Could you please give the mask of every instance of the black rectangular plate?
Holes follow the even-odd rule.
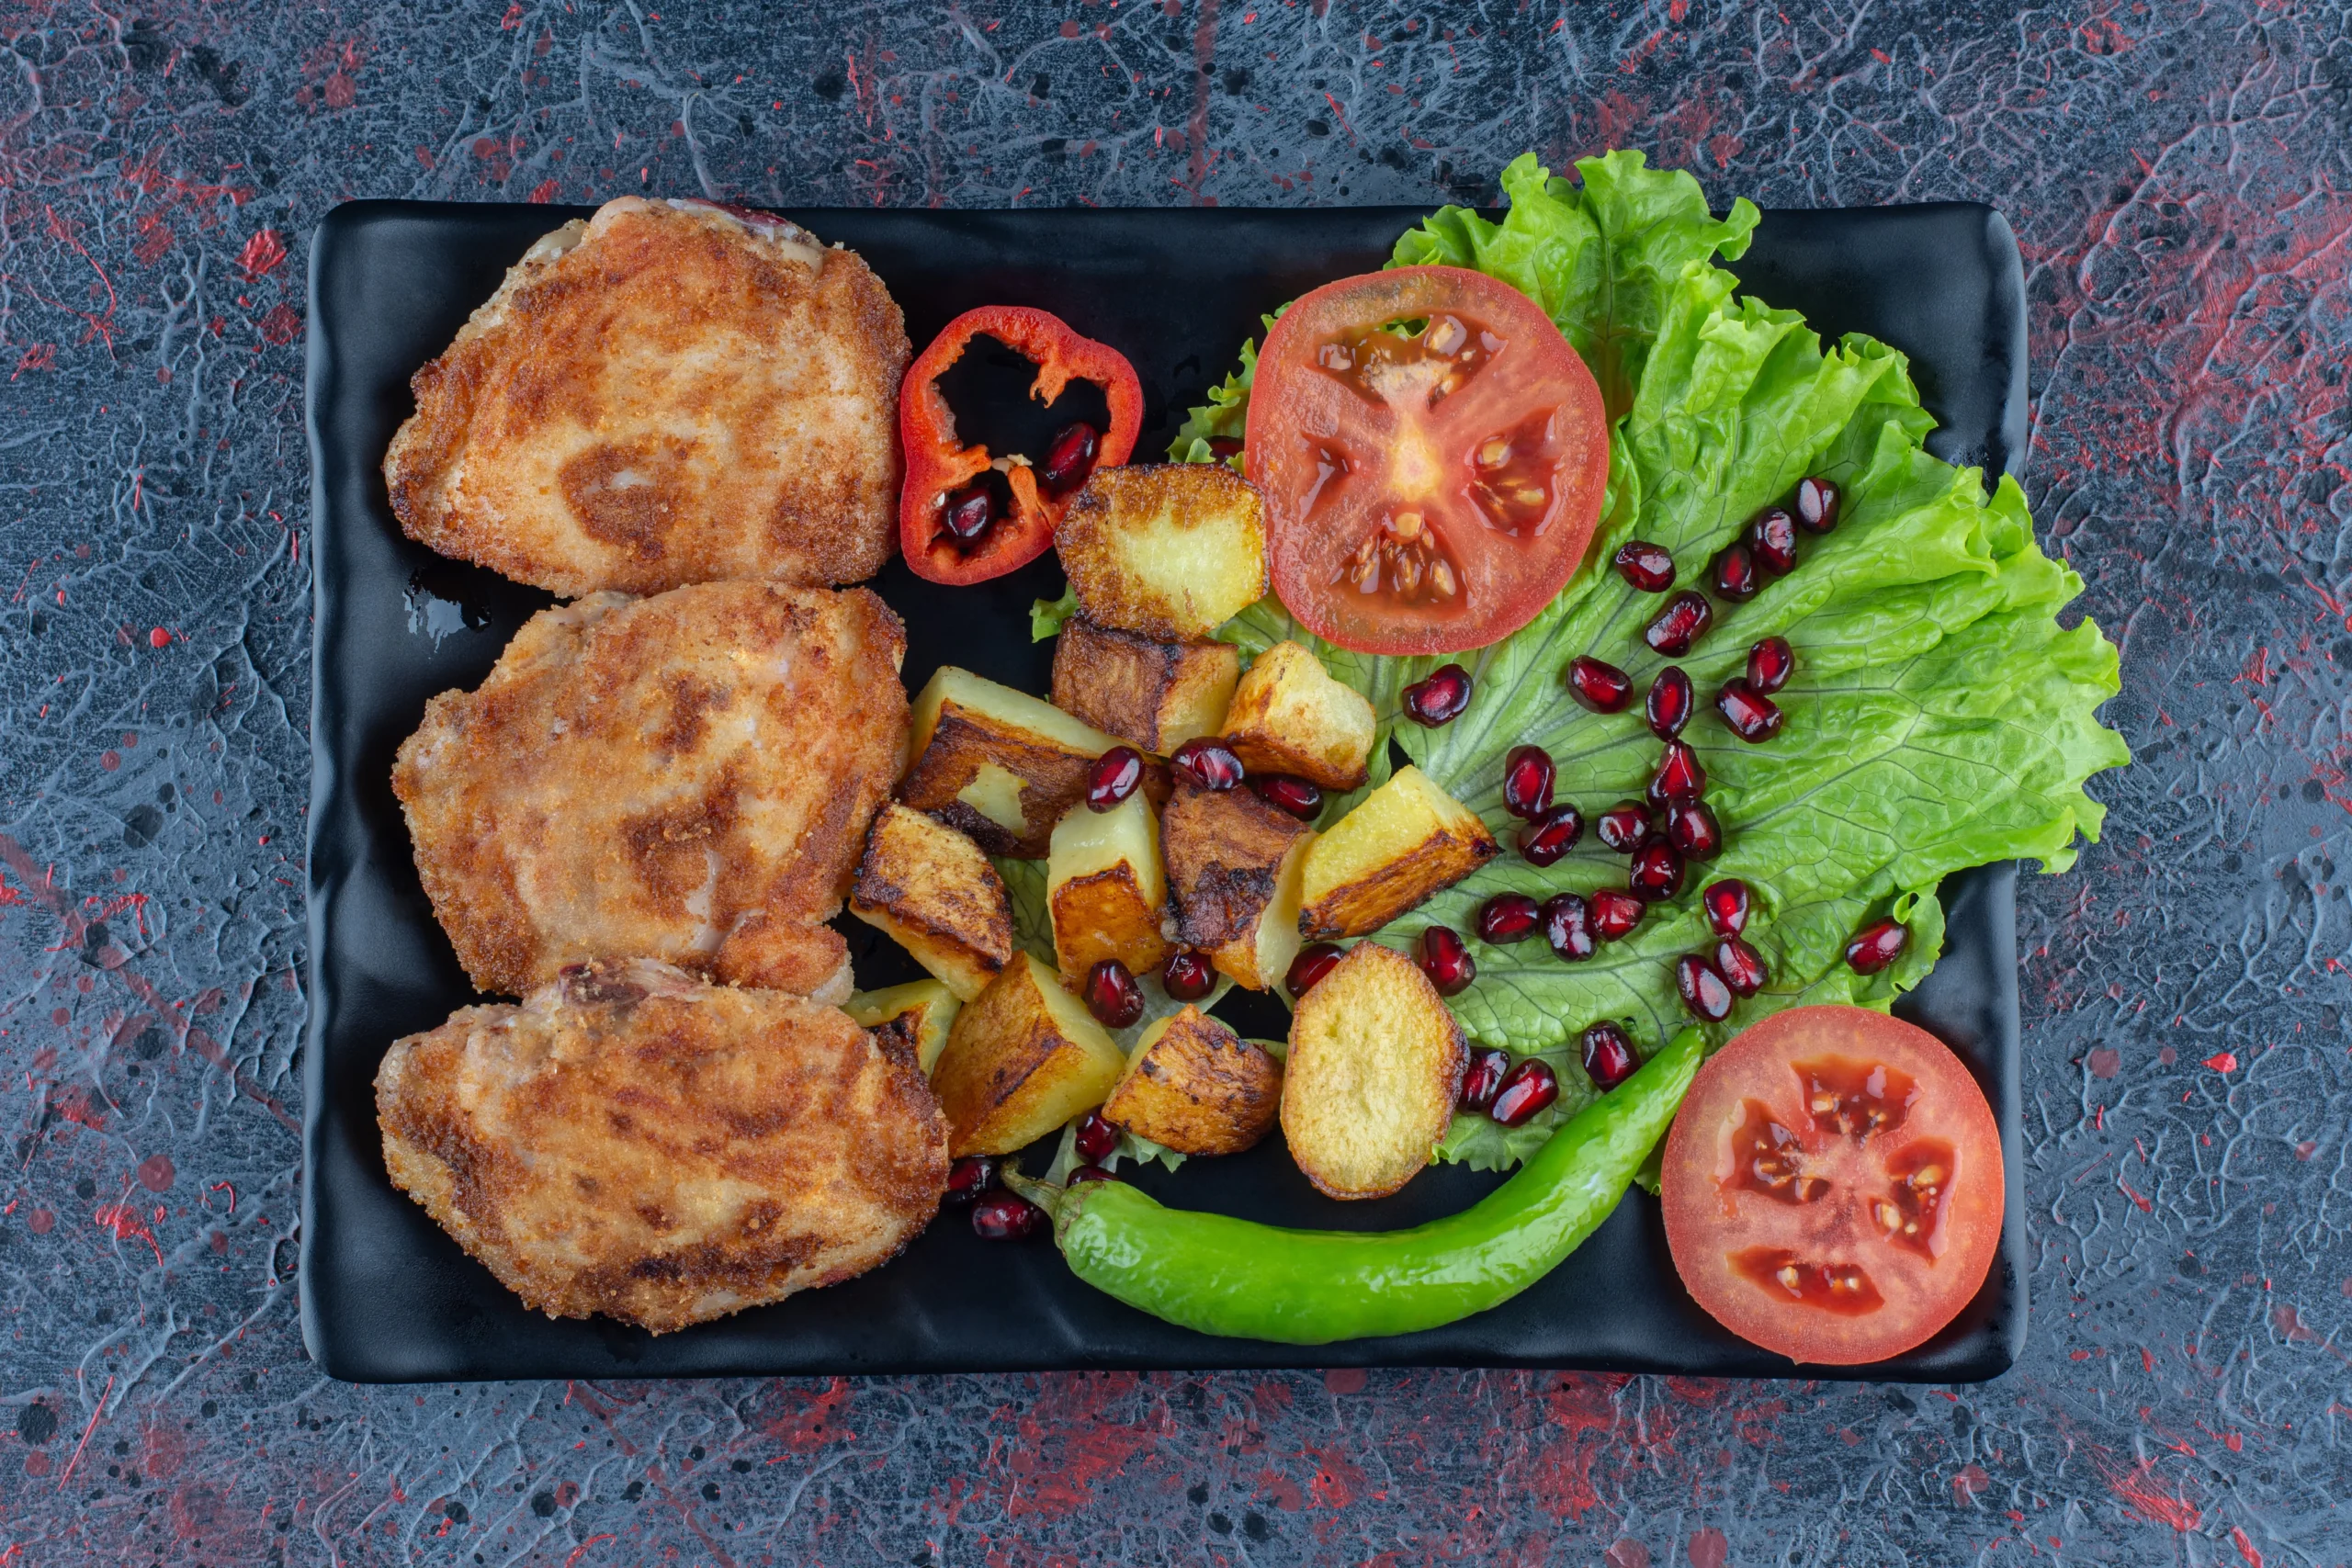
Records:
[[[534,238],[586,209],[360,201],[333,212],[314,238],[311,276],[309,412],[314,469],[315,692],[309,894],[311,974],[300,1274],[303,1335],[311,1358],[334,1377],[360,1381],[1393,1365],[1542,1366],[1774,1377],[1796,1369],[1727,1335],[1690,1302],[1670,1267],[1657,1202],[1637,1190],[1563,1267],[1508,1304],[1442,1329],[1312,1348],[1206,1337],[1160,1323],[1078,1282],[1049,1245],[991,1246],[944,1218],[888,1267],[853,1281],[660,1338],[605,1321],[550,1320],[526,1308],[387,1180],[371,1086],[386,1046],[476,1000],[421,889],[389,778],[393,754],[435,692],[479,683],[515,629],[550,599],[405,540],[390,512],[379,464],[410,403],[409,376],[441,349]],[[1040,304],[1132,357],[1149,398],[1141,452],[1154,455],[1270,310],[1329,278],[1378,266],[1419,209],[795,212],[789,216],[864,254],[899,301],[917,346],[961,310],[988,302]],[[1955,205],[1768,214],[1736,273],[1769,303],[1802,310],[1824,336],[1866,331],[1905,351],[1940,430],[1929,444],[1943,457],[2002,468],[2023,452],[2024,332],[2019,257],[2006,222],[1989,208]],[[1844,1375],[1924,1381],[1983,1380],[2012,1364],[2025,1327],[2014,868],[2000,865],[1948,883],[1948,950],[1928,981],[1898,1010],[1952,1044],[1980,1075],[2002,1127],[2011,1188],[1998,1265],[1964,1314],[1912,1355]],[[1341,1205],[1314,1195],[1275,1137],[1250,1154],[1134,1178],[1166,1201],[1308,1227],[1396,1228],[1466,1207],[1501,1178],[1439,1167],[1388,1200]],[[874,584],[909,622],[908,688],[951,661],[1034,692],[1046,689],[1051,646],[1029,640],[1027,604],[1062,587],[1051,558],[979,589],[939,590],[894,563]],[[851,925],[859,981],[869,987],[913,975],[895,947]]]

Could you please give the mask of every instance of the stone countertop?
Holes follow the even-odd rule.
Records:
[[[1379,7],[1268,0],[706,9],[544,3],[436,7],[0,2],[0,1114],[14,1156],[0,1200],[0,1564],[1553,1562],[1640,1567],[1905,1562],[2344,1563],[2352,1383],[2346,898],[2336,863],[2352,807],[2352,13],[2317,1],[1751,9],[1718,4]],[[2112,815],[2074,873],[2020,884],[2032,1327],[2023,1363],[1993,1384],[1956,1388],[1484,1372],[1061,1376],[360,1388],[326,1381],[301,1350],[295,1299],[311,580],[302,389],[305,238],[331,206],[356,196],[584,202],[634,191],[796,205],[1484,203],[1503,162],[1531,147],[1555,165],[1616,144],[1697,172],[1713,197],[1792,207],[1981,198],[2008,214],[2027,259],[2034,414],[2028,486],[2045,543],[2086,578],[2085,607],[2121,645],[2125,691],[2107,711],[2140,760],[2093,784]]]

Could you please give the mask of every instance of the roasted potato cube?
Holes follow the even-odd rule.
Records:
[[[1171,640],[1201,639],[1267,593],[1262,500],[1255,489],[1222,464],[1123,465],[1097,469],[1076,495],[1056,531],[1057,549],[1083,613],[1097,624]]]
[[[1257,1144],[1274,1124],[1280,1110],[1283,1070],[1264,1048],[1243,1040],[1224,1023],[1190,1006],[1148,1026],[1129,1055],[1125,1073],[1101,1111],[1105,1118],[1137,1135],[1185,1155],[1211,1156],[1242,1152]]]
[[[942,980],[929,979],[853,995],[842,1008],[857,1023],[877,1036],[887,1049],[901,1044],[928,1076],[944,1047],[961,1002]]]
[[[1283,979],[1300,944],[1298,916],[1302,870],[1317,835],[1304,824],[1244,788],[1214,793],[1180,778],[1161,822],[1163,854],[1177,907],[1180,942],[1208,953],[1216,967],[1247,988],[1264,990]]]
[[[1101,1025],[1043,963],[1024,952],[1017,955],[981,996],[959,1012],[933,1075],[933,1089],[948,1122],[950,1156],[1012,1153],[1058,1129],[1072,1118],[1102,1103],[1125,1069],[1125,1057]]]
[[[1351,790],[1365,782],[1367,761],[1376,734],[1374,712],[1370,701],[1329,675],[1313,652],[1295,642],[1283,641],[1261,653],[1239,680],[1221,727],[1224,738],[1250,771],[1295,774],[1329,789]]]
[[[1407,765],[1366,796],[1317,841],[1304,871],[1300,930],[1306,940],[1368,934],[1474,871],[1500,851],[1480,818],[1442,791],[1415,766]]]
[[[1053,669],[1053,697],[1055,705],[1143,750],[1165,756],[1190,739],[1218,733],[1240,675],[1238,649],[1220,642],[1162,642],[1075,617],[1066,624],[1057,638]]]
[[[953,667],[942,667],[913,701],[910,754],[915,759],[897,792],[901,802],[964,832],[989,853],[1033,860],[1046,856],[1053,827],[1069,807],[1082,798],[1092,761],[1120,742],[1037,698]]]
[[[1453,1113],[1467,1057],[1464,1034],[1430,981],[1411,961],[1389,949],[1369,942],[1356,945],[1302,998],[1293,1018],[1279,1114],[1292,1156],[1315,1187],[1334,1199],[1367,1199],[1395,1192],[1428,1164]]]
[[[1052,833],[1047,873],[1048,899],[1057,965],[1071,986],[1080,985],[1095,962],[1114,957],[1138,975],[1159,964],[1172,948],[1162,929],[1168,897],[1157,820],[1148,797],[1139,789],[1108,812],[1097,812],[1082,803],[1068,811]]]
[[[904,806],[889,803],[876,815],[852,886],[848,906],[854,916],[891,936],[962,1001],[975,998],[1004,966],[1014,947],[1010,901],[1001,878],[977,844],[961,831]]]

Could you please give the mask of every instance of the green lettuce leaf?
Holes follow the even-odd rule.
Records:
[[[1797,672],[1778,698],[1787,724],[1772,743],[1745,746],[1702,708],[1683,736],[1699,751],[1727,847],[1690,879],[1745,878],[1757,899],[1747,935],[1766,958],[1771,979],[1714,1038],[1784,1007],[1837,1001],[1883,1009],[1926,976],[1943,946],[1938,884],[1953,870],[2016,857],[2064,871],[2104,816],[2084,783],[2129,754],[2095,712],[2119,687],[2116,654],[2091,622],[2062,629],[2055,615],[2082,591],[2075,573],[2040,552],[2021,490],[1934,459],[1921,445],[1932,426],[1900,353],[1859,334],[1826,346],[1796,314],[1738,297],[1736,279],[1711,260],[1740,255],[1758,215],[1743,201],[1718,220],[1688,174],[1648,170],[1635,152],[1581,162],[1578,185],[1554,178],[1529,156],[1504,173],[1510,208],[1499,220],[1450,208],[1399,240],[1395,263],[1472,265],[1510,282],[1542,304],[1600,379],[1613,423],[1611,477],[1601,525],[1583,569],[1532,623],[1495,646],[1463,656],[1477,693],[1467,714],[1438,731],[1394,723],[1400,688],[1442,660],[1368,659],[1311,641],[1269,600],[1222,634],[1253,652],[1286,635],[1308,642],[1333,674],[1371,697],[1395,745],[1510,840],[1499,792],[1508,750],[1532,741],[1555,758],[1558,795],[1593,813],[1643,792],[1658,750],[1638,712],[1594,716],[1564,694],[1568,661],[1588,653],[1625,669],[1642,690],[1665,663],[1640,637],[1662,600],[1635,591],[1606,564],[1629,538],[1666,546],[1684,583],[1701,581],[1715,553],[1807,474],[1831,479],[1843,494],[1837,531],[1803,540],[1800,567],[1744,604],[1716,604],[1720,623],[1680,664],[1706,702],[1766,635],[1791,641]],[[1556,1104],[1519,1129],[1457,1116],[1438,1156],[1492,1170],[1515,1166],[1595,1093],[1573,1058],[1577,1038],[1592,1022],[1613,1019],[1651,1047],[1686,1022],[1670,975],[1673,959],[1713,943],[1688,893],[1586,963],[1564,964],[1540,942],[1474,949],[1478,978],[1451,1004],[1466,1031],[1482,1042],[1549,1060],[1563,1086]],[[1589,892],[1624,882],[1624,862],[1589,842],[1549,869],[1507,855],[1372,939],[1404,949],[1429,922],[1474,931],[1476,908],[1498,890]],[[1909,928],[1905,952],[1883,973],[1862,977],[1843,962],[1843,944],[1862,923],[1891,914]],[[1248,381],[1234,378],[1215,412],[1237,428]]]

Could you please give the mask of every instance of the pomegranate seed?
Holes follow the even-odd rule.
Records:
[[[1589,656],[1579,656],[1571,661],[1566,677],[1570,691],[1580,705],[1596,713],[1617,713],[1629,705],[1633,690],[1632,680],[1623,670]]]
[[[1639,802],[1625,801],[1605,811],[1595,821],[1597,836],[1603,846],[1613,852],[1630,854],[1650,840],[1655,829],[1649,810]]]
[[[1724,548],[1715,560],[1713,576],[1713,586],[1718,596],[1735,603],[1744,603],[1753,598],[1762,586],[1762,579],[1753,555],[1746,544],[1736,542]]]
[[[1319,787],[1306,779],[1285,774],[1255,775],[1249,780],[1250,787],[1263,799],[1292,816],[1309,821],[1320,811],[1323,796]]]
[[[1090,773],[1086,796],[1087,806],[1095,812],[1107,812],[1125,801],[1141,784],[1144,770],[1141,755],[1132,748],[1118,745],[1106,752],[1095,761]]]
[[[946,532],[967,551],[980,540],[998,519],[998,504],[992,489],[984,482],[976,482],[948,494],[944,508],[942,521]]]
[[[1481,905],[1477,917],[1477,930],[1481,940],[1491,945],[1503,945],[1522,941],[1534,931],[1541,919],[1540,908],[1533,898],[1524,894],[1507,892],[1493,896]]]
[[[1773,575],[1782,575],[1792,570],[1796,559],[1797,536],[1795,521],[1784,508],[1773,507],[1761,512],[1751,521],[1746,537],[1747,544],[1758,565]]]
[[[971,1204],[982,1194],[997,1186],[999,1181],[998,1159],[991,1156],[975,1155],[959,1157],[951,1167],[942,1201],[950,1206],[962,1207]]]
[[[1634,855],[1628,875],[1629,890],[1637,897],[1653,901],[1670,899],[1679,895],[1684,884],[1685,869],[1682,856],[1670,843],[1660,840],[1645,846]]]
[[[1498,1124],[1509,1127],[1521,1125],[1555,1102],[1558,1094],[1557,1078],[1552,1068],[1539,1058],[1529,1057],[1511,1068],[1502,1080],[1487,1113]]]
[[[1439,728],[1451,722],[1467,709],[1472,694],[1471,676],[1460,665],[1447,663],[1419,682],[1409,684],[1403,691],[1403,706],[1407,716],[1426,728]]]
[[[1548,866],[1557,862],[1580,840],[1584,824],[1580,814],[1573,805],[1565,803],[1554,806],[1541,817],[1522,826],[1517,836],[1517,845],[1522,857],[1537,866]]]
[[[1589,907],[1584,898],[1574,893],[1560,893],[1546,900],[1542,908],[1546,941],[1559,958],[1577,963],[1592,957],[1599,944],[1592,931]]]
[[[1122,1139],[1122,1128],[1102,1116],[1099,1111],[1089,1111],[1079,1118],[1074,1134],[1074,1147],[1080,1159],[1087,1162],[1098,1163],[1116,1150]]]
[[[1241,439],[1230,436],[1214,436],[1208,439],[1208,446],[1212,457],[1220,461],[1240,455],[1244,449],[1244,444]]]
[[[1044,1217],[1041,1210],[1014,1192],[1000,1189],[977,1201],[971,1207],[972,1229],[982,1238],[992,1241],[1023,1240],[1035,1232]]]
[[[1345,951],[1334,943],[1326,942],[1308,944],[1299,950],[1285,975],[1284,987],[1295,1000],[1301,998],[1336,965]]]
[[[1754,689],[1743,679],[1736,678],[1726,682],[1719,693],[1715,705],[1728,728],[1744,741],[1754,744],[1768,740],[1779,733],[1784,718],[1781,709],[1767,696]]]
[[[1644,630],[1645,641],[1652,650],[1666,657],[1679,657],[1688,653],[1695,642],[1712,626],[1713,611],[1705,597],[1696,592],[1685,591],[1675,595]]]
[[[1484,1111],[1488,1109],[1511,1066],[1511,1058],[1506,1051],[1489,1047],[1477,1047],[1470,1051],[1457,1102],[1457,1109],[1467,1111]]]
[[[1888,919],[1863,928],[1847,944],[1845,960],[1855,972],[1865,975],[1875,974],[1884,970],[1902,952],[1907,942],[1907,928],[1899,922]]]
[[[1796,491],[1797,518],[1806,529],[1815,534],[1826,534],[1834,529],[1838,521],[1840,497],[1838,487],[1833,482],[1809,476],[1801,481]]]
[[[1776,637],[1762,639],[1751,647],[1747,662],[1747,682],[1753,691],[1769,696],[1781,689],[1794,671],[1793,651],[1786,640]]]
[[[1636,540],[1623,546],[1613,558],[1616,569],[1632,586],[1645,592],[1663,592],[1671,588],[1676,579],[1676,569],[1671,556],[1664,547],[1650,542]]]
[[[1594,1024],[1584,1032],[1581,1043],[1582,1066],[1597,1089],[1605,1092],[1618,1086],[1633,1074],[1639,1064],[1633,1043],[1622,1027],[1611,1021]]]
[[[1714,952],[1713,964],[1734,994],[1743,998],[1752,997],[1761,988],[1768,977],[1766,966],[1760,953],[1738,936],[1722,938]]]
[[[1071,1186],[1096,1181],[1114,1181],[1118,1179],[1112,1172],[1096,1164],[1083,1164],[1074,1168],[1068,1175],[1065,1184]]]
[[[1709,860],[1720,853],[1723,846],[1722,829],[1711,809],[1701,801],[1676,801],[1669,804],[1667,816],[1668,839],[1683,856],[1691,860]]]
[[[1145,1008],[1145,997],[1134,976],[1121,961],[1113,958],[1098,961],[1090,970],[1082,988],[1085,1004],[1096,1019],[1110,1029],[1124,1029],[1139,1020]]]
[[[1592,927],[1597,937],[1603,941],[1615,941],[1630,934],[1636,928],[1646,910],[1645,903],[1627,889],[1604,888],[1595,891],[1589,898]]]
[[[1706,784],[1706,773],[1695,752],[1687,743],[1676,739],[1666,743],[1658,767],[1647,790],[1648,798],[1655,807],[1662,807],[1676,799],[1696,799],[1702,794]]]
[[[1744,931],[1750,911],[1750,896],[1748,886],[1739,879],[1724,879],[1709,885],[1701,895],[1710,930],[1721,936],[1737,936]]]
[[[1653,681],[1645,698],[1645,715],[1649,728],[1662,739],[1673,739],[1686,725],[1693,705],[1693,688],[1689,677],[1679,666],[1669,665],[1664,668]]]
[[[1555,765],[1548,752],[1536,745],[1522,745],[1512,750],[1507,760],[1503,794],[1506,810],[1525,820],[1541,817],[1552,805]]]
[[[1196,1001],[1209,995],[1216,987],[1216,970],[1207,955],[1193,950],[1179,950],[1169,956],[1161,967],[1161,983],[1170,997],[1180,1001]]]
[[[1735,998],[1724,977],[1705,958],[1696,955],[1685,955],[1677,960],[1675,970],[1677,987],[1686,1006],[1695,1016],[1713,1022],[1722,1021],[1731,1011]]]
[[[1042,488],[1049,496],[1059,497],[1080,487],[1092,471],[1098,457],[1100,433],[1090,424],[1080,421],[1066,426],[1055,435],[1037,474]]]
[[[1242,783],[1245,768],[1234,751],[1219,739],[1204,737],[1183,741],[1170,757],[1170,763],[1204,789],[1218,792],[1228,791]]]
[[[1476,979],[1476,966],[1460,935],[1449,926],[1434,925],[1424,928],[1417,942],[1415,960],[1441,996],[1452,997],[1463,991]]]

